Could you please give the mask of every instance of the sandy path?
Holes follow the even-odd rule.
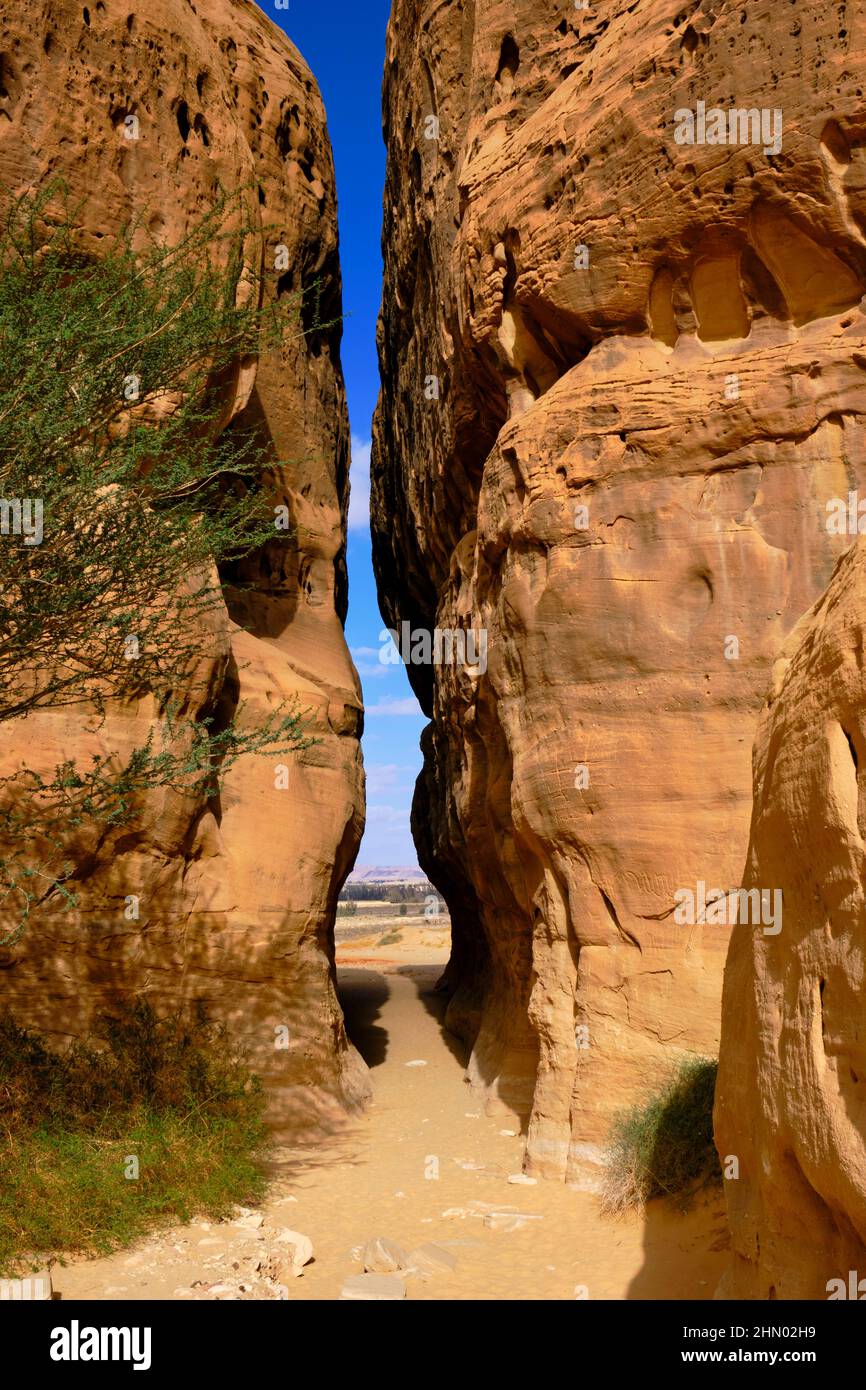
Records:
[[[179,1228],[107,1259],[87,1261],[54,1271],[54,1286],[67,1298],[205,1298],[238,1296],[237,1284],[246,1281],[241,1297],[274,1297],[252,1272],[279,1227],[290,1226],[312,1238],[316,1258],[288,1288],[290,1301],[337,1299],[345,1277],[362,1270],[351,1250],[374,1236],[388,1236],[409,1250],[431,1240],[457,1255],[456,1271],[424,1281],[409,1279],[410,1300],[487,1299],[575,1299],[578,1286],[586,1286],[589,1298],[711,1298],[726,1258],[723,1201],[718,1189],[685,1216],[655,1203],[645,1217],[614,1221],[600,1219],[596,1197],[554,1184],[510,1185],[506,1176],[521,1172],[522,1139],[501,1133],[509,1122],[483,1116],[464,1081],[459,1046],[438,1024],[442,1001],[431,992],[442,964],[408,965],[376,958],[374,970],[355,963],[341,969],[341,989],[350,1034],[371,1067],[376,1096],[368,1114],[313,1149],[277,1151],[262,1230],[244,1230],[228,1224]],[[485,1227],[482,1209],[473,1203],[500,1209],[510,1207],[539,1218],[512,1232]]]

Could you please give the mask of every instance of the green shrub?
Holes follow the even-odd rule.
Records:
[[[105,1021],[103,1050],[77,1043],[61,1054],[51,1052],[36,1034],[21,1028],[7,1015],[0,1019],[0,1271],[10,1275],[41,1254],[59,1250],[101,1254],[128,1243],[156,1225],[187,1220],[200,1211],[216,1218],[227,1213],[235,1203],[260,1196],[265,1182],[256,1158],[265,1138],[262,1088],[230,1043],[224,1029],[209,1025],[201,1014],[190,1023],[178,1017],[159,1021],[145,1001],[137,1001],[126,1016]],[[138,1177],[129,1178],[131,1156],[138,1160]]]
[[[33,917],[86,906],[87,876],[75,873],[93,840],[137,825],[146,793],[163,788],[205,799],[215,794],[237,759],[248,754],[284,756],[311,746],[304,714],[292,696],[256,716],[227,697],[206,700],[201,671],[210,659],[213,628],[228,608],[239,624],[249,623],[244,596],[295,553],[286,499],[261,428],[240,419],[222,428],[227,384],[246,357],[291,350],[291,344],[324,328],[308,297],[321,298],[319,282],[283,296],[271,271],[257,276],[249,262],[249,234],[263,232],[252,187],[221,194],[177,243],[165,245],[136,220],[100,239],[98,257],[83,249],[81,212],[60,180],[0,200],[0,588],[0,728],[35,711],[86,708],[100,734],[100,752],[51,765],[32,741],[22,738],[22,757],[0,777],[0,940],[16,941]],[[159,717],[137,747],[111,741],[107,710],[146,699]]]
[[[610,1214],[642,1206],[653,1197],[686,1193],[720,1177],[720,1168],[713,1140],[713,1107],[717,1068],[715,1060],[694,1058],[682,1062],[665,1088],[644,1105],[622,1113],[613,1123],[608,1141],[606,1174],[602,1196],[603,1209]]]

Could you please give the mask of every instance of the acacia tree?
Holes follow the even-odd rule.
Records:
[[[193,716],[188,708],[216,612],[224,612],[217,568],[267,544],[291,543],[273,505],[272,478],[253,435],[223,428],[227,381],[246,358],[277,347],[287,334],[302,334],[300,302],[269,297],[244,257],[250,231],[243,195],[221,199],[182,240],[169,248],[148,242],[140,225],[130,225],[102,243],[98,259],[85,254],[61,186],[10,203],[0,229],[0,726],[40,711],[76,706],[100,729],[112,707],[150,695],[161,716],[155,732],[133,752],[96,754],[83,767],[69,758],[48,773],[23,765],[0,780],[0,900],[7,931],[17,935],[37,904],[59,891],[73,904],[69,847],[77,829],[95,821],[108,828],[130,823],[146,791],[160,786],[208,797],[237,758],[248,753],[285,754],[309,745],[302,714],[294,703],[280,705],[252,729],[239,727],[240,708],[227,723],[206,709]]]

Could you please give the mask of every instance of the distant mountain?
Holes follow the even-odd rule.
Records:
[[[419,867],[372,866],[366,867],[361,866],[354,869],[348,877],[347,883],[411,884],[416,883],[422,884],[427,882],[426,875]]]

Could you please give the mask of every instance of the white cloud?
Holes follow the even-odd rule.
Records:
[[[409,806],[398,807],[375,803],[367,806],[367,826],[363,843],[365,863],[381,866],[414,864],[416,860],[416,851],[411,838]]]
[[[370,798],[384,791],[402,790],[412,792],[418,769],[407,765],[366,763],[365,765],[367,793]]]
[[[349,530],[368,530],[369,526],[371,441],[362,439],[352,433],[351,439],[350,498],[348,525]]]
[[[366,812],[366,817],[368,825],[374,825],[382,829],[392,829],[398,831],[404,831],[409,828],[411,811],[410,807],[395,807],[382,804],[367,805]]]
[[[395,716],[400,717],[409,716],[423,718],[425,717],[417,701],[413,696],[402,699],[384,699],[375,704],[366,707],[365,714],[369,716]]]
[[[379,659],[381,649],[368,646],[358,646],[350,649],[355,667],[362,679],[381,679],[395,672],[395,666],[383,663]]]

